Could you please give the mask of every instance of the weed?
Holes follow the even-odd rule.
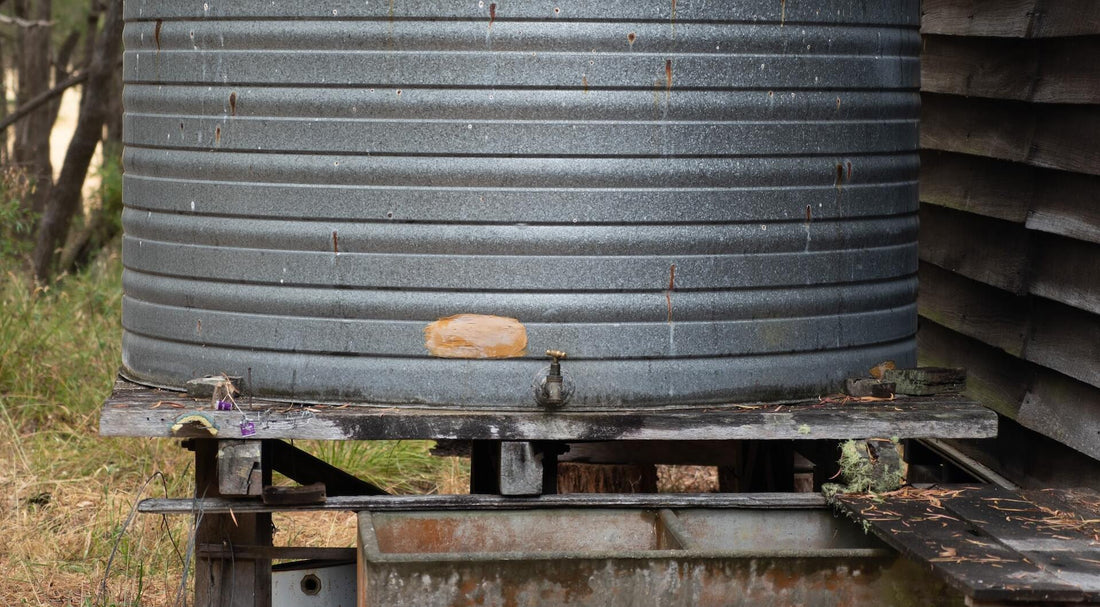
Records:
[[[838,461],[841,478],[846,482],[842,484],[829,483],[822,486],[822,492],[828,497],[840,493],[864,493],[881,494],[898,489],[904,481],[904,472],[900,466],[892,466],[884,460],[870,457],[866,443],[849,440],[841,444],[841,454]]]
[[[0,168],[0,262],[6,261],[10,263],[12,259],[20,258],[28,254],[33,244],[31,237],[38,217],[27,207],[25,201],[30,199],[34,189],[33,180],[24,169],[12,166]]]

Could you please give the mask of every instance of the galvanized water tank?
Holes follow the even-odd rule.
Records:
[[[126,0],[124,366],[131,376],[154,385],[175,386],[205,373],[251,374],[255,393],[290,400],[536,408],[533,385],[547,372],[546,349],[561,349],[570,410],[796,397],[836,390],[844,379],[888,358],[903,366],[915,363],[917,233],[918,0],[788,0],[414,1],[408,0]]]

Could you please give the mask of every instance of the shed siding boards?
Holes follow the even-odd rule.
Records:
[[[924,0],[922,11],[922,134],[919,342],[922,364],[968,367],[971,395],[1018,424],[1100,461],[1100,61],[1100,2],[1024,0]]]

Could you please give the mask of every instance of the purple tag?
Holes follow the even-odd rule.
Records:
[[[241,436],[245,437],[253,435],[256,433],[255,426],[254,422],[250,421],[245,421],[240,423]]]
[[[231,411],[233,407],[231,402],[223,399],[219,399],[215,408],[220,411]]]

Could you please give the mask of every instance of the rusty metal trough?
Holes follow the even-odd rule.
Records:
[[[521,511],[363,512],[359,515],[360,567],[360,605],[503,605],[587,605],[607,607],[634,605],[814,605],[962,605],[963,597],[914,564],[901,558],[850,522],[824,509],[736,509],[578,509]]]

